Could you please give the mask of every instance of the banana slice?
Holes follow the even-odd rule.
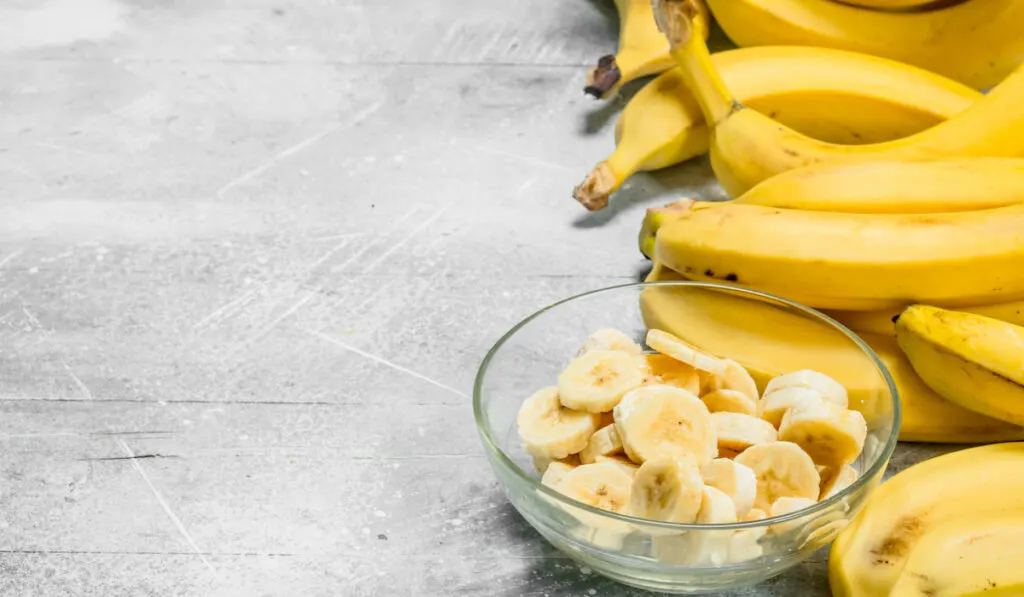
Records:
[[[599,428],[590,438],[587,445],[579,454],[580,461],[585,464],[594,463],[598,456],[610,456],[619,453],[623,451],[623,447],[616,430],[614,424]]]
[[[815,500],[799,497],[780,497],[770,506],[769,515],[772,517],[780,516],[798,511],[807,508],[816,504]],[[771,525],[770,529],[773,534],[781,534],[798,529],[808,522],[799,518],[788,521]]]
[[[765,511],[758,508],[751,508],[746,515],[742,520],[745,521],[754,521],[763,520],[767,518],[767,514]]]
[[[573,467],[577,466],[581,463],[578,455],[571,455],[560,459],[554,459],[547,456],[533,456],[532,458],[536,471],[541,474],[545,473],[550,464],[557,462],[569,465]]]
[[[712,391],[717,390],[724,389],[737,391],[747,396],[750,400],[755,401],[759,398],[759,395],[755,381],[743,366],[736,362],[730,359],[722,359],[726,366],[724,375],[714,377],[709,382],[708,389]]]
[[[758,480],[757,493],[754,502],[754,507],[762,510],[769,511],[773,503],[782,497],[797,497],[816,500],[819,492],[820,477],[811,458],[797,444],[781,441],[753,446],[735,458],[735,462],[745,465],[754,471]]]
[[[748,467],[728,459],[718,458],[701,467],[701,474],[706,485],[714,487],[729,496],[735,506],[737,519],[742,520],[750,511],[756,496],[757,486],[757,478],[754,472]]]
[[[762,547],[759,543],[760,539],[766,534],[767,528],[753,528],[734,531],[730,539],[728,547],[728,561],[732,563],[744,562],[755,559],[762,556],[764,552]]]
[[[597,415],[571,410],[563,407],[556,388],[551,387],[542,389],[525,400],[518,413],[517,424],[519,435],[527,452],[536,457],[545,457],[553,459],[564,458],[585,448],[590,437],[594,433],[598,419]]]
[[[719,412],[730,412],[756,416],[758,408],[757,401],[740,391],[728,389],[719,389],[701,395],[701,399],[712,413]]]
[[[719,449],[742,452],[751,446],[770,443],[777,440],[777,431],[770,423],[750,415],[727,412],[717,412],[710,415],[715,429]]]
[[[559,398],[566,408],[593,413],[600,413],[610,411],[627,392],[642,385],[644,377],[635,355],[622,351],[593,350],[573,360],[559,376],[557,385]]]
[[[765,397],[778,390],[798,387],[818,390],[823,396],[826,401],[833,403],[844,408],[848,407],[848,394],[846,388],[829,376],[812,370],[801,370],[778,376],[769,381],[764,392]]]
[[[802,404],[790,409],[783,418],[778,434],[781,440],[797,444],[818,464],[833,467],[837,467],[854,462],[862,450],[867,432],[866,421],[860,412],[852,411],[828,402],[823,402],[816,404]]]
[[[844,465],[837,468],[827,467],[821,474],[821,482],[819,496],[819,501],[825,500],[837,494],[850,485],[856,480],[858,475],[856,469],[849,465]]]
[[[625,451],[631,460],[641,464],[648,460],[663,457],[690,459],[701,467],[717,455],[717,436],[707,408],[701,400],[683,389],[666,385],[653,385],[639,388],[628,393],[614,409],[616,429]]]
[[[588,505],[608,511],[624,514],[628,512],[633,478],[614,463],[604,462],[581,465],[564,474],[555,489],[566,496]]]
[[[700,395],[700,376],[697,370],[691,366],[665,355],[652,353],[644,355],[645,364],[652,377],[659,383],[675,386],[686,390],[695,395]]]
[[[702,492],[702,499],[696,522],[700,524],[721,524],[737,522],[736,507],[731,498],[724,492],[712,486],[704,485]]]
[[[786,412],[797,405],[808,404],[815,404],[825,401],[823,394],[818,389],[799,387],[791,387],[777,390],[765,396],[758,404],[758,416],[778,429]]]
[[[619,467],[631,477],[635,475],[639,467],[622,455],[617,455],[613,456],[597,456],[594,462],[605,462],[614,464]]]
[[[702,505],[702,490],[704,486],[698,467],[692,461],[665,457],[645,461],[637,471],[633,479],[629,509],[632,515],[651,520],[689,524],[695,522]]]
[[[642,347],[621,331],[613,328],[606,328],[594,332],[589,336],[580,349],[577,356],[581,356],[585,354],[596,350],[605,351],[623,351],[635,356],[639,356],[643,354]]]
[[[731,544],[734,534],[731,530],[703,529],[670,536],[655,536],[651,537],[653,555],[658,559],[667,563],[691,566],[719,566],[729,561]],[[735,506],[725,493],[713,487],[705,485],[702,490],[700,510],[697,515],[696,524],[722,524],[736,522]]]
[[[724,378],[727,372],[727,365],[726,361],[709,354],[691,345],[677,337],[661,330],[652,329],[647,332],[646,342],[650,347],[659,352],[693,367]]]
[[[549,487],[555,488],[563,479],[565,475],[577,467],[561,461],[553,461],[548,465],[541,478],[541,483]]]

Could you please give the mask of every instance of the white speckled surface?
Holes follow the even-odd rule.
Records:
[[[680,192],[719,198],[702,162],[632,182],[609,212],[589,216],[569,198],[569,190],[611,146],[611,125],[622,102],[596,103],[580,93],[586,64],[615,47],[611,2],[526,0],[519,2],[324,0],[7,0],[0,4],[0,595],[639,595],[577,567],[548,546],[508,505],[486,465],[470,413],[471,382],[483,353],[511,324],[545,304],[577,292],[636,279],[648,267],[634,245],[642,210]],[[743,595],[825,595],[827,585],[823,553],[809,564]],[[899,467],[934,450],[900,449]]]

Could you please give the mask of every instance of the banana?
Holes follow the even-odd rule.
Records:
[[[701,466],[717,456],[717,438],[709,411],[700,399],[682,389],[666,385],[652,385],[630,391],[614,409],[615,426],[626,453],[632,461],[641,464],[647,460],[662,457],[689,459]]]
[[[596,462],[597,457],[604,456],[611,456],[623,452],[623,447],[613,423],[597,430],[590,438],[585,448],[579,452],[579,458],[582,464],[588,464]]]
[[[557,461],[552,461],[543,472],[541,479],[541,483],[549,487],[554,488],[564,479],[565,475],[576,468],[576,466],[563,462]]]
[[[611,463],[617,466],[632,477],[638,469],[638,466],[623,455],[614,455],[612,456],[599,456],[595,457],[595,463],[606,462]]]
[[[847,5],[831,0],[710,0],[709,5],[716,19],[729,37],[739,46],[794,45],[839,48],[886,57],[934,71],[980,89],[996,84],[1024,60],[1024,41],[1020,34],[1024,13],[1019,0],[969,0],[938,8],[904,12],[888,12]],[[924,4],[919,1],[853,0],[853,3],[883,6]]]
[[[914,305],[905,309],[896,322],[896,339],[913,367],[927,385],[940,395],[963,407],[994,418],[1024,427],[1024,369],[1021,364],[1024,359],[1024,328],[975,314],[951,311],[924,305]]]
[[[716,377],[710,380],[709,386],[709,390],[713,391],[721,389],[732,390],[742,393],[750,399],[756,401],[759,396],[759,392],[756,383],[752,377],[743,366],[731,359],[724,359],[725,363],[725,374],[720,377]]]
[[[533,455],[532,458],[536,471],[542,475],[546,472],[550,465],[557,462],[572,467],[578,466],[581,463],[577,454],[573,454],[568,457],[556,459],[546,456]]]
[[[584,92],[596,98],[608,98],[622,85],[638,78],[663,72],[674,65],[666,41],[654,21],[651,2],[647,0],[614,0],[619,17],[619,45],[617,54],[602,56],[594,67],[588,71]],[[710,16],[702,2],[697,4],[701,12],[700,25],[703,36],[707,36]]]
[[[936,457],[903,470],[880,485],[867,500],[854,522],[842,532],[833,544],[829,557],[829,572],[832,594],[838,597],[871,597],[889,595],[921,542],[938,526],[951,521],[966,521],[1004,512],[1024,510],[1024,478],[1020,475],[1024,462],[1024,443],[1002,443],[962,450]]]
[[[700,395],[700,377],[697,370],[690,366],[665,355],[652,353],[644,355],[647,368],[656,383],[675,386],[686,390],[695,395]]]
[[[903,9],[926,9],[932,6],[943,3],[943,0],[837,0],[850,5],[880,10],[893,11],[897,11]]]
[[[770,423],[750,415],[728,412],[718,412],[710,414],[718,441],[719,451],[724,451],[740,453],[755,445],[767,444],[777,440],[777,431]]]
[[[746,520],[752,508],[757,489],[757,478],[752,469],[728,459],[722,458],[717,458],[703,466],[700,470],[704,483],[721,491],[730,497],[735,507],[737,520]]]
[[[631,515],[651,520],[688,524],[696,522],[698,514],[701,509],[704,484],[701,478],[700,470],[691,460],[664,457],[648,460],[641,465],[633,478],[629,508]]]
[[[733,201],[739,204],[816,211],[873,214],[916,214],[979,210],[1024,203],[1024,158],[963,158],[920,162],[902,160],[815,164],[787,171],[762,182]]]
[[[829,376],[814,370],[804,369],[774,377],[767,385],[764,393],[765,397],[777,391],[792,388],[805,388],[818,391],[823,399],[843,408],[849,408],[849,399],[847,390],[844,386]]]
[[[823,501],[836,495],[849,486],[857,479],[857,471],[851,466],[847,464],[840,467],[827,467],[820,472],[821,480],[819,495],[819,501]]]
[[[810,138],[738,102],[711,62],[706,44],[699,35],[692,35],[693,26],[690,20],[695,9],[689,0],[658,0],[661,6],[655,16],[661,19],[670,41],[673,55],[712,129],[710,148],[712,167],[721,185],[732,197],[738,197],[759,183],[782,172],[817,163],[899,159],[926,160],[944,157],[1005,157],[1024,156],[1024,111],[1018,109],[1024,93],[1024,67],[1020,67],[973,105],[953,118],[913,135],[886,142],[860,145],[839,145]],[[1014,0],[988,0],[988,4],[1003,5],[1003,24],[1018,29],[1024,14],[1024,4]],[[955,40],[958,55],[984,55],[962,51],[963,40],[945,33],[941,37]],[[1020,56],[1014,56],[1011,67],[1018,67]],[[832,4],[824,1],[809,0],[816,4]],[[983,3],[973,1],[964,5],[978,5]],[[934,30],[925,29],[931,37]]]
[[[593,413],[600,413],[612,410],[625,393],[642,385],[644,380],[643,373],[635,356],[627,352],[618,350],[591,350],[573,360],[558,377],[558,394],[562,404],[567,408]]]
[[[605,328],[590,334],[576,356],[581,356],[585,354],[596,350],[609,351],[622,351],[635,356],[639,356],[643,355],[643,351],[639,344],[638,344],[621,331],[613,328]]]
[[[701,529],[680,534],[652,537],[652,555],[662,562],[688,566],[720,566],[729,561],[734,531],[728,530]],[[728,495],[714,487],[704,485],[702,489],[701,505],[695,522],[699,524],[724,524],[737,522],[734,505]]]
[[[908,305],[895,309],[876,311],[829,311],[825,313],[849,328],[859,333],[890,335],[895,333],[894,321],[901,311]],[[1016,325],[1024,325],[1024,301],[1013,301],[1009,302],[972,306],[960,306],[957,310],[981,315]]]
[[[776,46],[738,49],[715,53],[710,60],[740,102],[801,133],[826,142],[845,144],[878,143],[898,139],[924,130],[957,115],[983,97],[977,91],[952,80],[906,64],[847,51],[820,48]],[[615,127],[616,148],[610,156],[595,166],[574,192],[574,197],[590,209],[599,209],[606,205],[609,197],[631,174],[669,167],[708,152],[709,130],[698,102],[687,87],[681,70],[673,67],[637,92],[624,108]]]
[[[778,431],[779,440],[795,443],[811,457],[815,464],[837,467],[854,462],[862,451],[867,433],[867,427],[864,417],[858,412],[845,409],[824,401],[814,403],[800,404],[788,410],[784,416]]]
[[[721,412],[730,412],[748,415],[757,415],[757,402],[745,394],[735,390],[721,389],[712,391],[701,396],[701,399],[712,413]]]
[[[757,491],[753,507],[770,512],[772,504],[781,497],[800,497],[816,501],[819,492],[820,478],[812,460],[800,447],[792,443],[779,441],[777,442],[753,446],[737,456],[735,461],[752,469],[757,476]]]
[[[1020,566],[1024,541],[1024,516],[1019,512],[951,520],[926,533],[912,550],[905,566],[888,595],[892,597],[954,597],[968,595],[1024,595],[1024,571]]]
[[[816,504],[816,500],[803,497],[790,497],[780,497],[773,502],[770,507],[768,513],[769,517],[778,517],[805,509]],[[770,530],[773,534],[779,535],[798,530],[803,526],[804,522],[800,518],[791,520],[771,525]]]
[[[906,442],[969,443],[1001,442],[1024,439],[1024,428],[973,412],[943,398],[926,385],[914,370],[892,336],[862,334],[863,338],[886,366],[897,386],[902,409],[902,418],[899,439]]]
[[[794,407],[804,405],[814,405],[825,401],[825,397],[818,390],[804,387],[790,387],[773,391],[767,394],[763,400],[758,403],[758,416],[769,423],[775,428],[779,428],[786,413]]]
[[[538,391],[523,402],[517,416],[517,426],[519,435],[527,452],[534,456],[561,459],[584,449],[590,437],[596,429],[598,417],[593,414],[571,410],[563,407],[556,388],[550,387]]]
[[[768,515],[765,511],[758,508],[751,508],[743,519],[743,521],[755,521],[767,519]]]
[[[976,211],[932,214],[855,214],[791,210],[739,204],[694,202],[689,209],[658,231],[655,247],[655,260],[693,280],[716,280],[779,295],[815,308],[858,310],[896,308],[910,301],[951,306],[1024,299],[1024,237],[1017,232],[1024,223],[1024,204]]]
[[[582,503],[601,509],[622,514],[628,513],[633,479],[618,466],[612,463],[605,462],[581,465],[565,473],[555,488],[564,495]]]
[[[648,345],[661,353],[699,370],[707,372],[720,377],[725,377],[729,370],[727,361],[713,356],[662,330],[656,329],[649,329],[646,339]]]

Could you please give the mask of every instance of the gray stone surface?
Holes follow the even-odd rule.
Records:
[[[571,188],[611,147],[611,125],[623,102],[595,103],[580,94],[586,64],[615,47],[611,2],[527,0],[517,2],[326,0],[6,0],[0,4],[0,595],[640,595],[582,570],[548,546],[508,505],[485,462],[471,415],[470,386],[481,356],[505,330],[538,307],[578,292],[636,279],[647,267],[634,246],[642,209],[679,194],[720,197],[702,162],[631,182],[608,212],[589,216],[568,197]],[[826,595],[824,554],[806,565],[742,595]],[[897,461],[912,462],[924,452],[903,451]]]

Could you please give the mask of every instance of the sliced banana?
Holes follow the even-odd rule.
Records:
[[[728,561],[734,563],[743,562],[755,559],[762,556],[764,551],[760,543],[761,538],[765,536],[767,532],[767,528],[763,527],[757,527],[753,528],[733,531],[732,535],[729,542],[728,557]]]
[[[814,389],[821,393],[826,401],[833,403],[844,408],[848,407],[848,394],[846,388],[832,378],[822,373],[811,370],[801,370],[778,376],[769,381],[764,392],[765,397],[778,390],[796,387]]]
[[[726,389],[719,389],[701,395],[701,399],[712,413],[719,412],[730,412],[744,414],[753,416],[757,416],[757,401],[751,398],[742,392],[736,390]]]
[[[555,459],[564,458],[585,448],[590,437],[596,429],[599,416],[565,408],[560,401],[557,389],[552,386],[541,390],[526,399],[521,406],[517,416],[517,424],[519,435],[523,442],[525,450],[533,456]]]
[[[546,456],[533,456],[532,458],[536,471],[541,474],[545,473],[550,464],[557,462],[569,465],[573,467],[577,466],[581,463],[578,455],[570,455],[564,458],[556,459]]]
[[[757,493],[754,502],[754,507],[766,511],[781,497],[797,497],[816,500],[819,492],[820,477],[811,458],[797,444],[781,441],[753,446],[736,457],[735,461],[752,469],[756,474],[758,481]]]
[[[753,470],[746,466],[727,459],[717,458],[702,467],[701,472],[704,483],[721,491],[730,497],[735,507],[737,520],[742,520],[750,511],[756,496],[757,486],[757,478]]]
[[[641,346],[634,341],[623,332],[613,328],[605,328],[594,332],[589,336],[580,349],[577,356],[581,356],[585,354],[596,350],[609,351],[623,351],[635,356],[639,356],[643,354]]]
[[[690,459],[699,466],[705,464],[717,455],[717,438],[709,411],[700,399],[683,389],[667,385],[654,385],[638,388],[628,393],[614,409],[616,430],[626,453],[632,461],[643,464],[647,460],[663,457]]]
[[[608,462],[581,465],[565,474],[554,489],[572,499],[603,510],[624,514],[628,513],[632,481],[632,477],[624,471],[620,465]],[[617,549],[621,547],[624,537],[631,529],[628,523],[598,515],[567,504],[559,505],[580,522],[580,526],[572,530],[572,535],[606,549]]]
[[[699,555],[694,564],[719,566],[729,561],[731,545],[735,532],[731,530],[717,530],[709,529],[698,531],[691,535],[691,543],[693,551]],[[714,487],[705,484],[701,508],[697,518],[697,524],[724,524],[737,522],[736,507],[728,495]]]
[[[549,487],[555,488],[563,479],[565,475],[577,467],[561,461],[553,461],[548,465],[541,478],[541,483]]]
[[[633,478],[629,510],[632,515],[651,520],[688,524],[695,522],[702,505],[702,491],[704,486],[699,469],[692,461],[667,457],[648,460],[641,465]]]
[[[627,392],[642,385],[644,380],[643,373],[638,365],[636,356],[624,351],[593,350],[574,359],[558,377],[557,392],[562,403],[566,408],[593,413],[600,413],[610,411]]]
[[[723,389],[738,391],[748,397],[750,400],[755,401],[759,398],[759,393],[755,381],[745,368],[737,362],[730,359],[722,359],[726,366],[724,375],[713,377],[708,383],[707,389],[711,391]]]
[[[702,492],[702,499],[696,522],[700,524],[721,524],[737,522],[736,507],[731,498],[724,492],[712,486],[704,485]]]
[[[847,409],[828,402],[823,402],[816,404],[802,404],[788,410],[779,428],[779,438],[784,441],[795,443],[805,451],[815,463],[826,466],[837,467],[854,462],[862,450],[867,432],[866,421],[860,412]]]
[[[665,355],[652,353],[643,356],[646,367],[653,379],[658,383],[675,386],[686,390],[695,395],[700,395],[700,376],[697,370],[691,366]]]
[[[727,365],[726,361],[709,354],[671,334],[658,329],[652,329],[647,332],[646,342],[650,347],[659,352],[700,370],[722,377],[727,374]]]
[[[821,474],[821,482],[819,496],[819,501],[827,499],[839,493],[844,489],[852,484],[856,480],[858,475],[856,470],[851,465],[844,465],[837,468],[827,467]]]
[[[777,440],[777,431],[770,423],[750,415],[728,412],[717,412],[710,415],[712,420],[720,449],[742,452],[751,446],[770,443]]]
[[[580,461],[585,464],[591,463],[595,462],[598,456],[609,456],[623,452],[623,447],[616,430],[614,424],[599,428],[590,438],[587,445],[579,454]]]
[[[786,412],[797,405],[808,404],[814,404],[825,401],[824,396],[819,390],[813,388],[797,387],[790,387],[777,390],[765,396],[758,404],[758,416],[778,428]]]
[[[598,456],[595,458],[595,462],[606,462],[614,464],[619,467],[625,472],[632,477],[635,475],[639,467],[623,455],[616,455],[612,456]]]
[[[816,504],[815,500],[799,497],[780,497],[770,507],[769,514],[772,518],[795,512],[807,508]],[[793,520],[788,521],[771,525],[771,532],[775,534],[782,534],[793,530],[798,529],[807,522],[798,518]]]
[[[751,508],[743,519],[743,521],[754,521],[763,520],[768,517],[765,511],[758,508]]]

